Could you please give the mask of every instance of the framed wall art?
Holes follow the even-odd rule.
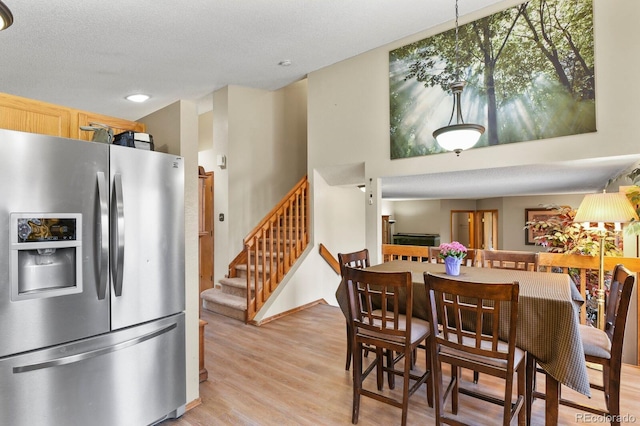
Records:
[[[389,51],[390,111],[390,158],[395,159],[444,153],[432,135],[433,131],[446,125],[450,119],[453,102],[450,86],[452,82],[460,80],[466,82],[462,95],[463,117],[470,123],[476,123],[487,128],[475,147],[485,147],[511,143],[553,138],[596,131],[593,13],[593,0],[531,0],[478,20],[459,26],[459,50],[455,46],[455,29]]]
[[[547,221],[551,218],[558,215],[558,211],[541,208],[526,208],[525,211],[525,226],[527,222],[536,221]],[[535,237],[538,236],[544,235],[543,231],[538,231],[530,229],[525,229],[525,245],[536,245]]]

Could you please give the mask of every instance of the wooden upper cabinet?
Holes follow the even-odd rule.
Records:
[[[70,137],[70,131],[73,113],[70,109],[46,103],[1,93],[0,94],[0,128],[35,133],[64,137]]]
[[[87,126],[91,123],[98,123],[111,126],[116,134],[129,130],[137,132],[146,132],[146,124],[103,115],[60,106],[26,98],[0,93],[0,128],[48,135],[65,137],[90,141],[94,133],[80,130],[79,126]]]
[[[93,136],[93,132],[80,130],[80,126],[88,126],[92,123],[104,124],[111,127],[116,135],[125,131],[146,132],[146,128],[145,124],[137,122],[121,119],[103,115],[79,111],[77,115],[78,120],[77,125],[73,125],[71,131],[72,136],[70,137],[90,141]],[[78,133],[74,136],[74,131]]]

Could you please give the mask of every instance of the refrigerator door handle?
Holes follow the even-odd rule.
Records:
[[[100,211],[100,230],[98,238],[99,240],[99,252],[100,250],[98,269],[99,278],[98,293],[98,299],[105,299],[106,295],[108,274],[108,263],[109,247],[108,243],[109,231],[108,191],[106,180],[104,172],[97,172],[97,180]]]
[[[174,323],[143,335],[121,342],[117,344],[77,354],[59,358],[39,363],[13,367],[13,373],[16,374],[38,370],[75,363],[100,356],[132,346],[136,345],[166,333],[176,328],[178,324]]]
[[[113,192],[115,213],[112,217],[112,250],[115,250],[112,254],[112,278],[114,281],[114,286],[115,296],[122,296],[124,252],[124,208],[122,179],[120,174],[114,174],[114,185]]]

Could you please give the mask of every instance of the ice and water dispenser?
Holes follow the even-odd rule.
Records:
[[[70,213],[11,213],[10,218],[11,252],[11,299],[15,301],[64,295],[82,292],[82,215]]]

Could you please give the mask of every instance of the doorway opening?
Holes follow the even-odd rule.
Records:
[[[451,240],[459,242],[469,248],[478,249],[498,249],[498,210],[451,210]]]

